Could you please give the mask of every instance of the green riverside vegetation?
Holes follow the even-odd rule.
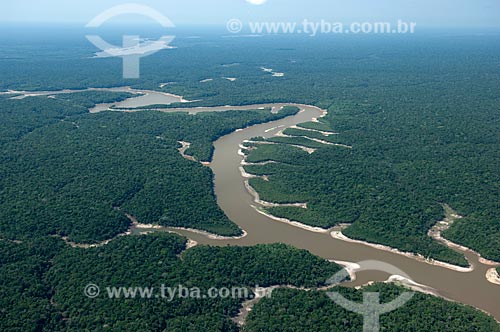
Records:
[[[256,177],[249,182],[265,201],[281,203],[308,202],[308,209],[293,207],[274,207],[267,210],[274,215],[300,221],[306,224],[328,228],[340,223],[353,224],[343,232],[351,238],[389,245],[404,251],[416,252],[428,257],[462,265],[468,264],[461,255],[432,240],[426,233],[438,221],[444,219],[443,203],[449,204],[463,216],[443,235],[479,251],[484,257],[495,260],[500,259],[500,238],[498,234],[498,196],[494,194],[500,192],[500,177],[496,169],[495,155],[500,150],[495,131],[496,122],[487,120],[496,116],[491,107],[475,108],[475,119],[454,109],[442,110],[442,115],[431,121],[429,117],[435,117],[433,107],[420,111],[419,116],[424,122],[413,132],[400,129],[414,126],[416,120],[408,110],[398,111],[393,102],[373,105],[349,104],[333,104],[329,109],[329,113],[321,122],[321,129],[340,133],[327,138],[354,147],[351,149],[323,144],[313,155],[292,146],[253,144],[246,160],[250,162],[276,161],[265,165],[245,166],[246,171],[258,175],[268,175],[269,182]],[[268,141],[287,143],[291,140],[300,145],[311,147],[311,144],[300,144],[299,139],[278,137]],[[318,138],[318,133],[301,131],[300,136]],[[460,123],[465,123],[467,117],[467,137]],[[381,130],[365,130],[371,127],[385,129]],[[285,134],[298,134],[289,129]]]
[[[76,101],[68,96],[62,101],[45,97],[33,97],[14,102],[7,100],[1,105],[6,111],[0,113],[1,123],[7,123],[12,133],[2,145],[3,153],[0,157],[2,176],[0,180],[0,235],[12,239],[23,239],[35,236],[58,235],[77,242],[91,243],[108,239],[126,231],[130,225],[125,213],[135,216],[141,223],[152,223],[170,226],[195,228],[222,235],[232,236],[241,234],[241,230],[225,216],[216,203],[212,187],[212,173],[209,168],[183,158],[178,150],[180,141],[191,142],[191,147],[185,152],[200,161],[210,161],[213,151],[212,141],[238,128],[261,122],[266,122],[296,113],[297,109],[285,109],[274,115],[269,110],[216,112],[191,115],[184,113],[165,113],[146,111],[139,113],[106,112],[97,114],[83,113],[81,104],[90,107],[95,99],[95,93],[88,93],[87,100],[83,100],[81,95],[75,96]],[[32,127],[26,128],[25,117]],[[45,114],[45,121],[36,122]],[[13,118],[13,112],[21,119]]]
[[[272,297],[263,299],[254,306],[247,319],[247,324],[242,331],[249,332],[269,332],[280,331],[284,332],[301,331],[308,331],[327,332],[334,331],[357,332],[363,330],[363,320],[362,316],[346,310],[331,300],[324,291],[309,292],[291,289],[279,289],[273,291]],[[472,308],[455,303],[447,302],[433,296],[416,293],[407,304],[396,310],[380,316],[380,331],[395,331],[461,332],[465,331],[498,332],[500,328],[497,323],[485,314],[479,314]],[[339,293],[350,301],[361,303],[363,299],[363,292],[378,292],[380,296],[380,303],[387,303],[393,300],[403,292],[408,290],[392,285],[384,284],[376,284],[364,287],[360,290],[341,288],[336,288],[328,291]]]
[[[95,48],[84,39],[86,32],[56,31],[49,27],[26,33],[3,33],[0,54],[0,90],[51,90],[128,86],[174,93],[196,102],[173,105],[169,107],[240,105],[281,102],[307,103],[330,111],[327,117],[283,131],[294,138],[274,138],[272,145],[248,144],[248,162],[278,161],[270,164],[245,166],[249,173],[268,175],[269,181],[250,179],[265,201],[307,203],[307,209],[284,207],[269,208],[270,213],[325,228],[341,223],[350,223],[345,235],[465,266],[464,257],[427,237],[427,230],[445,215],[441,204],[448,204],[462,216],[443,236],[477,251],[486,258],[500,260],[499,180],[499,69],[500,39],[492,33],[479,36],[439,33],[405,36],[367,36],[228,38],[203,33],[194,40],[190,31],[175,40],[175,49],[162,51],[141,60],[141,79],[123,80],[121,58],[94,59]],[[278,244],[239,248],[186,247],[186,239],[170,234],[119,237],[102,247],[86,249],[71,248],[59,236],[81,243],[97,243],[125,232],[131,223],[124,213],[133,214],[140,222],[196,228],[227,236],[241,234],[241,230],[226,217],[215,202],[210,169],[180,156],[178,140],[192,143],[186,153],[200,161],[211,161],[214,140],[236,129],[296,113],[292,107],[274,115],[267,110],[190,115],[153,112],[88,114],[88,109],[96,104],[124,100],[129,93],[88,92],[10,100],[11,95],[0,95],[0,331],[222,331],[360,331],[361,317],[337,307],[323,292],[279,289],[256,305],[241,330],[233,321],[244,299],[174,300],[107,299],[105,286],[156,286],[160,284],[211,287],[290,285],[315,288],[340,268],[298,249]],[[498,331],[498,324],[479,310],[418,293],[406,306],[381,317],[381,325],[385,331]],[[386,301],[401,291],[400,287],[378,284],[364,289],[380,291]],[[97,299],[86,298],[82,289],[91,282],[102,287]],[[361,301],[362,291],[337,288],[344,296]],[[262,66],[284,72],[284,77],[273,77],[261,70]],[[306,137],[353,147],[325,146]],[[311,154],[292,145],[300,144],[318,149]],[[339,133],[328,136],[307,129]],[[237,77],[233,83],[223,77]]]
[[[49,238],[20,243],[0,240],[0,286],[0,330],[5,331],[165,331],[199,331],[205,329],[209,331],[238,331],[237,326],[231,319],[237,315],[242,302],[252,297],[255,286],[292,285],[299,287],[323,287],[327,280],[341,268],[337,265],[316,257],[305,251],[279,244],[271,245],[261,245],[249,248],[230,247],[216,248],[199,246],[184,252],[186,239],[174,234],[161,233],[146,235],[121,237],[102,247],[89,249],[69,248],[61,239]],[[150,287],[154,294],[140,298],[140,294],[110,298],[107,287]],[[211,287],[219,289],[235,287],[244,290],[237,297],[195,298],[197,288],[201,295],[207,295]],[[161,285],[175,289],[181,286],[190,290],[193,299],[178,293],[170,299],[168,291],[161,292]],[[98,285],[102,290],[96,298],[85,297],[84,290],[88,284]]]

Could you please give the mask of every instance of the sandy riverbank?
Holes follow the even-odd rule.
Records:
[[[177,142],[181,144],[181,146],[178,150],[182,157],[188,160],[193,161],[197,161],[193,156],[187,155],[185,153],[186,150],[190,148],[191,144],[190,142],[180,141]]]
[[[55,237],[61,238],[65,243],[74,248],[88,249],[93,248],[101,247],[108,244],[112,241],[120,237],[125,236],[129,236],[133,234],[140,235],[145,235],[150,234],[156,231],[169,231],[167,227],[159,225],[153,224],[147,224],[139,223],[136,217],[128,214],[124,214],[131,222],[130,226],[127,231],[119,234],[114,237],[97,243],[89,244],[77,243],[71,240],[66,236],[52,235]],[[187,239],[186,249],[196,246],[198,244],[195,240]],[[208,236],[217,236],[207,232],[203,234],[205,234]]]
[[[385,283],[392,283],[394,284],[403,286],[414,291],[442,298],[445,298],[439,294],[434,288],[424,285],[417,283],[414,281],[406,277],[397,275],[391,275]]]
[[[198,242],[194,241],[195,240],[188,239],[186,243],[186,250],[187,250],[194,247],[198,245]]]
[[[306,128],[297,126],[298,125],[295,125],[288,128],[303,130],[303,131],[307,131],[316,132],[322,134],[323,136],[338,135],[339,135],[339,133],[326,131],[323,131],[315,129]]]
[[[327,291],[339,286],[337,285],[328,285],[321,287],[309,287],[311,288],[292,286],[294,285],[274,285],[267,287],[260,287],[252,289],[255,295],[254,298],[243,302],[239,312],[232,320],[240,326],[245,325],[246,319],[253,308],[262,298],[271,297],[274,290],[281,289],[291,289],[308,292],[315,291]],[[437,291],[430,287],[417,283],[412,280],[402,276],[393,275],[384,283],[391,283],[402,286],[410,290],[446,299],[440,295],[439,295]],[[353,271],[360,266],[350,262],[336,261],[334,262],[345,267],[346,271],[350,274],[351,280],[355,280],[356,277]],[[360,287],[355,288],[359,290],[373,283],[374,282],[369,282],[369,283]],[[412,295],[411,294],[409,298],[410,300]]]
[[[335,260],[330,260],[328,261],[333,262],[343,267],[349,275],[350,279],[351,282],[356,280],[356,275],[355,271],[360,269],[360,265],[356,263],[343,261]]]
[[[179,149],[178,147],[178,150],[182,157],[186,159],[194,162],[198,162],[204,166],[210,166],[210,162],[201,161],[201,162],[196,159],[195,157],[185,154],[185,151],[190,148],[191,144],[190,142],[181,141],[177,141],[182,145]]]
[[[362,244],[371,247],[381,250],[394,253],[401,255],[421,261],[429,264],[446,268],[459,272],[470,272],[474,270],[473,266],[466,268],[443,262],[432,259],[427,259],[421,255],[414,253],[408,252],[404,252],[394,248],[380,244],[376,244],[358,240],[351,239],[346,236],[339,230],[335,230],[329,233],[332,237],[332,238],[352,243]]]
[[[272,215],[262,210],[257,207],[252,205],[252,209],[253,208],[259,213],[266,216],[267,217],[274,220],[292,225],[292,226],[300,228],[309,231],[317,233],[326,233],[329,231],[327,230],[322,228],[310,226],[294,221],[284,218],[280,218]]]
[[[498,262],[486,259],[480,256],[481,255],[477,253],[477,254],[479,257],[478,259],[480,263],[486,265],[493,266],[497,267],[500,266],[500,262]],[[476,253],[475,251],[474,253]]]
[[[87,244],[77,243],[73,241],[70,240],[69,237],[65,236],[64,237],[57,235],[53,235],[53,237],[56,237],[61,239],[68,245],[74,248],[86,249],[95,248],[101,247],[108,244],[112,241],[120,237],[125,236],[131,235],[131,227],[129,230],[114,237],[97,243],[91,244]]]
[[[243,234],[240,236],[236,236],[230,237],[218,235],[205,231],[190,228],[178,227],[164,227],[164,229],[168,230],[172,230],[187,231],[192,233],[199,234],[205,236],[210,239],[219,240],[236,240],[245,238],[248,234],[245,230],[242,230]]]
[[[500,276],[496,268],[492,268],[488,270],[486,274],[486,279],[491,283],[495,284],[500,285]]]
[[[317,149],[315,148],[311,148],[304,146],[296,144],[287,144],[286,145],[298,148],[310,154],[311,154],[317,151]],[[280,143],[268,141],[254,141],[248,140],[243,143],[250,143],[262,145],[277,145],[284,144],[286,143]],[[245,147],[244,147],[244,148],[248,149]]]
[[[455,212],[448,204],[442,204],[445,211],[445,219],[436,223],[428,232],[428,236],[452,249],[456,250],[460,252],[470,252],[478,256],[478,261],[482,264],[492,266],[500,266],[500,263],[490,260],[484,258],[478,253],[470,248],[464,246],[451,241],[443,237],[442,233],[451,227],[456,220],[464,217]]]
[[[275,203],[264,201],[260,199],[260,196],[256,190],[251,186],[247,180],[245,182],[245,186],[248,192],[253,196],[254,200],[254,202],[264,207],[297,207],[305,209],[307,209],[307,203],[299,203],[301,202],[293,203]],[[246,173],[242,167],[240,169],[241,173],[242,171],[242,176],[252,178],[256,177],[260,177],[262,178],[264,176],[255,176],[251,174]]]
[[[284,132],[283,131],[280,131],[274,135],[279,137],[294,138],[304,138],[313,142],[319,143],[325,145],[342,147],[350,149],[354,148],[353,147],[348,145],[337,143],[327,141],[302,135],[290,135],[284,134]]]

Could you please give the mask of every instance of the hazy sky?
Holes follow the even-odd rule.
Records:
[[[383,20],[393,21],[399,19],[414,21],[420,26],[479,26],[500,26],[500,0],[337,0],[267,0],[263,5],[253,5],[244,0],[183,0],[179,1],[167,0],[138,0],[134,1],[120,0],[3,0],[0,4],[0,22],[70,22],[85,23],[104,10],[116,5],[133,2],[150,6],[158,10],[168,17],[176,24],[224,24],[228,19],[235,18],[245,21],[281,21],[285,20],[296,21],[305,19],[352,22]],[[247,0],[251,1],[266,1],[264,0]]]

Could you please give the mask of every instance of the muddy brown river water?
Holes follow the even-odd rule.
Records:
[[[246,189],[239,167],[243,158],[238,154],[239,146],[243,141],[257,136],[270,137],[287,127],[319,117],[322,112],[313,106],[300,105],[304,111],[294,116],[264,124],[257,125],[232,133],[221,138],[214,143],[215,151],[211,167],[215,175],[214,182],[218,204],[231,220],[248,233],[243,239],[218,240],[188,231],[179,232],[201,244],[222,246],[227,245],[249,246],[257,244],[282,242],[307,250],[326,259],[356,262],[367,260],[377,260],[392,264],[408,274],[415,282],[432,287],[443,297],[477,307],[493,315],[496,319],[500,321],[500,286],[488,282],[484,276],[491,266],[480,263],[478,254],[469,251],[463,252],[475,269],[470,272],[460,272],[434,265],[395,253],[374,248],[363,244],[346,242],[332,238],[329,233],[319,233],[310,231],[285,223],[274,220],[257,212],[252,206],[256,204],[253,197]],[[374,271],[357,272],[356,286],[371,281],[384,281],[388,278],[387,274]],[[252,107],[231,108],[233,109],[249,109],[263,106],[257,105]],[[270,131],[273,127],[280,127]]]
[[[185,230],[175,230],[200,244],[223,246],[227,245],[242,246],[281,242],[307,250],[325,259],[353,262],[376,260],[394,265],[411,277],[415,282],[432,287],[440,295],[448,299],[471,305],[491,314],[500,322],[500,285],[495,285],[487,281],[485,277],[487,271],[492,266],[481,263],[477,254],[471,251],[463,251],[467,258],[474,267],[474,271],[462,272],[439,266],[432,265],[424,261],[368,246],[364,244],[348,242],[332,238],[329,232],[321,233],[308,230],[272,219],[256,211],[252,206],[256,205],[254,198],[246,189],[244,179],[239,170],[243,157],[238,154],[239,146],[243,141],[256,136],[270,137],[285,128],[320,117],[323,112],[316,107],[305,105],[297,105],[302,109],[301,113],[280,120],[253,126],[228,134],[215,142],[215,153],[210,166],[215,175],[214,180],[215,192],[219,205],[229,218],[247,232],[246,236],[240,239],[213,239],[201,234]],[[102,91],[123,91],[143,94],[142,96],[129,99],[119,103],[98,105],[92,110],[96,112],[107,110],[110,106],[125,107],[139,107],[148,105],[184,101],[180,97],[153,91],[135,90],[126,87],[109,89],[88,89]],[[163,109],[167,112],[183,110],[191,113],[232,110],[246,110],[267,107],[280,107],[284,104],[270,104],[238,107],[215,107],[172,109]],[[360,285],[370,281],[385,281],[389,275],[375,271],[365,271],[357,274],[357,278],[353,285]],[[75,91],[66,90],[62,92],[43,92],[33,93],[14,91],[4,92],[3,94],[20,94],[17,99],[32,96],[55,96],[59,93],[70,93]]]

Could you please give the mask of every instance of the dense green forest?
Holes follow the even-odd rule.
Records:
[[[280,203],[308,202],[308,209],[289,207],[267,208],[274,215],[300,221],[310,225],[328,228],[338,223],[353,223],[344,233],[354,238],[393,246],[405,251],[416,252],[426,256],[462,265],[468,264],[463,257],[429,238],[426,231],[445,216],[440,203],[449,204],[464,217],[445,233],[446,237],[477,250],[485,257],[496,260],[500,259],[500,224],[498,220],[500,186],[498,124],[498,101],[483,101],[483,105],[475,105],[473,118],[466,111],[467,103],[463,103],[462,112],[450,107],[443,109],[436,115],[437,101],[420,110],[419,117],[422,122],[406,109],[398,112],[392,97],[389,102],[372,105],[337,103],[330,106],[328,116],[321,120],[321,129],[340,133],[322,138],[322,140],[351,145],[353,149],[323,145],[313,155],[291,146],[248,144],[254,148],[248,152],[247,162],[277,161],[264,165],[250,165],[245,167],[246,171],[258,175],[268,175],[269,182],[259,178],[250,179],[250,183],[259,193],[263,200]],[[318,148],[317,143],[301,144],[305,137],[318,138],[319,132],[286,130],[285,134],[301,137],[277,137],[267,141]],[[439,100],[438,94],[430,100]]]
[[[59,252],[65,248],[65,244],[60,240],[53,238],[42,238],[25,243],[16,243],[0,239],[0,330],[5,331],[44,331],[44,326],[56,320],[57,311],[51,304],[50,299],[53,293],[53,288],[46,283],[44,279],[51,261]]]
[[[212,141],[236,129],[260,122],[265,122],[296,113],[297,109],[286,109],[276,114],[266,110],[198,114],[194,116],[183,113],[170,114],[157,112],[129,113],[108,112],[88,115],[84,110],[104,100],[100,93],[90,92],[50,99],[46,97],[33,97],[20,100],[1,99],[0,121],[7,129],[0,158],[0,236],[12,239],[22,239],[48,235],[68,236],[73,241],[89,243],[108,239],[127,230],[130,223],[124,213],[135,216],[140,222],[201,229],[222,235],[239,235],[242,231],[226,217],[216,203],[212,187],[212,172],[201,164],[184,159],[177,150],[181,145],[176,141],[187,141],[193,143],[187,152],[201,161],[210,160],[213,152]],[[123,98],[122,93],[114,98]]]
[[[253,296],[252,289],[257,286],[288,284],[298,286],[315,287],[324,285],[327,279],[340,270],[338,265],[316,257],[305,251],[279,244],[243,248],[233,247],[212,248],[208,247],[196,247],[184,252],[186,239],[172,234],[162,233],[153,235],[122,237],[100,248],[86,249],[71,248],[58,239],[48,238],[20,243],[0,240],[0,330],[5,331],[160,331],[188,331],[199,331],[203,329],[210,331],[238,331],[231,317],[237,316],[241,303],[248,298],[142,298],[110,298],[105,287],[159,287],[163,285],[174,288],[179,285],[189,288],[198,286],[205,295],[212,286],[218,289],[236,287],[247,288],[249,297]],[[84,288],[91,283],[101,286],[101,294],[96,298],[89,298],[84,295]]]
[[[71,248],[59,239],[49,237],[20,243],[0,239],[0,330],[5,331],[165,331],[239,331],[232,318],[236,316],[243,301],[252,298],[254,286],[289,285],[300,287],[321,287],[340,269],[338,265],[316,257],[306,251],[279,244],[248,247],[196,247],[185,251],[186,239],[174,234],[160,233],[148,235],[121,237],[104,246],[90,249]],[[361,317],[336,306],[323,292],[280,289],[273,292],[271,297],[261,299],[248,317],[244,331],[360,331]],[[382,317],[381,324],[386,331],[498,331],[498,326],[491,317],[469,307],[426,295],[417,294],[407,305]],[[248,297],[228,298],[185,298],[181,296],[171,298],[131,295],[127,298],[110,298],[107,287],[148,287],[157,291],[160,286],[197,288],[205,295],[210,287],[248,289]],[[395,286],[377,284],[364,290],[381,292],[381,302],[388,302],[403,290]],[[361,302],[362,291],[338,287],[334,289],[353,301]],[[85,297],[84,288],[89,284],[98,285],[102,290],[96,298]]]
[[[80,114],[88,113],[88,109],[98,103],[109,103],[126,99],[133,95],[126,93],[92,92],[79,92],[75,93],[58,95],[57,99],[52,99],[44,97],[16,99],[12,99],[16,95],[0,95],[0,106],[1,114],[0,129],[2,133],[0,137],[0,145],[20,139],[34,130]]]
[[[272,298],[264,298],[256,304],[247,319],[247,323],[243,331],[247,332],[302,331],[328,332],[333,331],[355,332],[363,330],[363,323],[362,316],[348,311],[337,305],[328,297],[325,291],[317,291],[311,292],[289,289],[274,290]],[[484,314],[479,314],[472,308],[455,303],[447,302],[433,296],[416,293],[407,304],[396,310],[380,316],[380,330],[389,332],[404,331],[451,332],[478,331],[491,332],[500,331],[500,327],[491,318]],[[363,302],[363,292],[379,292],[381,303],[387,303],[399,296],[405,289],[389,284],[376,284],[364,287],[360,290],[344,288],[338,288],[331,290],[339,293],[346,298],[357,303]]]
[[[277,36],[257,38],[225,38],[205,32],[193,40],[191,32],[179,33],[174,48],[142,59],[140,80],[122,80],[122,59],[91,59],[95,51],[80,31],[52,31],[48,27],[24,34],[1,34],[0,91],[79,89],[97,87],[129,86],[175,93],[197,102],[172,106],[242,105],[272,102],[294,102],[316,105],[330,111],[321,122],[308,122],[298,127],[339,133],[327,137],[312,131],[289,129],[283,133],[301,138],[275,140],[276,145],[261,145],[249,152],[249,162],[276,160],[280,163],[246,166],[250,173],[270,175],[269,182],[251,179],[264,200],[279,202],[307,202],[308,209],[285,207],[270,208],[270,213],[326,228],[341,222],[353,223],[345,232],[350,237],[384,244],[465,266],[465,258],[428,238],[427,230],[445,215],[440,204],[447,203],[462,216],[444,236],[478,251],[486,258],[500,260],[499,180],[500,40],[494,34],[478,36],[440,33],[409,36],[339,36],[312,38]],[[177,151],[179,140],[193,143],[187,153],[204,162],[212,159],[212,141],[234,129],[292,114],[290,110],[273,116],[267,110],[190,115],[149,112],[88,114],[88,108],[97,103],[123,100],[128,93],[82,92],[49,98],[33,97],[17,100],[0,94],[0,327],[2,331],[114,330],[119,331],[238,331],[230,317],[236,313],[241,301],[109,301],[102,297],[92,300],[83,297],[82,288],[89,283],[130,286],[155,284],[160,281],[188,284],[261,286],[279,283],[315,286],[339,268],[301,251],[279,245],[248,248],[196,248],[183,252],[184,240],[171,234],[120,238],[103,247],[86,250],[71,248],[52,235],[69,236],[73,241],[90,243],[108,239],[126,230],[131,222],[123,214],[129,212],[141,221],[196,228],[224,235],[236,235],[242,233],[218,208],[212,190],[212,172],[201,164],[183,159]],[[324,294],[281,289],[257,305],[248,320],[247,331],[330,331],[332,326],[348,331],[359,330],[361,319],[334,306]],[[498,326],[481,312],[429,296],[417,295],[407,307],[381,317],[386,330],[435,331],[498,331]],[[309,137],[354,147],[321,146],[304,138]],[[260,69],[263,65],[285,73],[284,77],[272,77]],[[312,155],[291,145],[306,143],[318,148]],[[376,285],[390,296],[401,289]],[[360,291],[339,289],[347,296],[360,297]],[[237,77],[233,83],[222,77]]]

